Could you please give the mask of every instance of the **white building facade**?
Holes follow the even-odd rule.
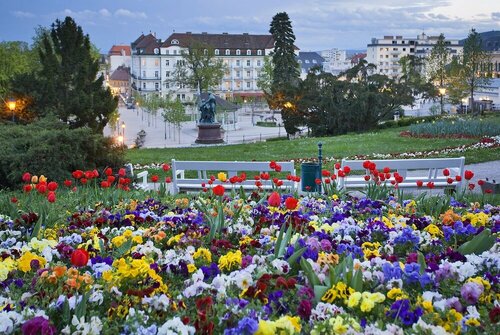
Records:
[[[376,73],[383,74],[395,79],[399,78],[402,74],[402,68],[398,61],[405,56],[412,55],[423,58],[427,58],[430,54],[433,47],[438,42],[438,36],[428,36],[423,33],[415,38],[408,38],[400,36],[385,36],[381,39],[373,38],[370,44],[367,45],[367,58],[368,63],[372,63],[377,66]],[[459,43],[459,39],[445,39],[445,43],[451,56],[462,54],[463,48]]]
[[[132,90],[144,95],[153,93],[164,96],[169,94],[184,101],[194,100],[194,96],[197,92],[197,88],[183,87],[170,81],[177,66],[183,60],[182,53],[194,41],[209,45],[214,51],[216,57],[221,59],[226,66],[226,72],[218,87],[214,88],[214,93],[226,99],[253,97],[263,96],[263,92],[257,87],[257,81],[264,64],[264,57],[270,54],[274,48],[274,41],[271,35],[231,34],[226,33],[220,34],[211,34],[205,33],[195,34],[188,33],[173,33],[164,41],[157,39],[155,35],[151,34],[145,36],[141,35],[136,41],[131,44],[132,53],[131,70],[131,82]]]

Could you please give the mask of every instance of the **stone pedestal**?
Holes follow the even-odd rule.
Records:
[[[198,137],[194,143],[201,144],[216,144],[224,142],[222,133],[221,132],[221,123],[200,123],[198,126]]]

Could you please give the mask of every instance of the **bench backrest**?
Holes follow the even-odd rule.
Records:
[[[211,175],[215,175],[219,172],[223,172],[227,173],[227,179],[239,175],[243,172],[253,172],[258,173],[275,171],[270,166],[270,162],[263,162],[249,161],[245,162],[239,161],[177,161],[173,159],[171,162],[172,174],[172,181],[174,193],[177,193],[182,185],[189,184],[195,187],[198,185],[201,190],[201,184],[207,182]],[[281,172],[287,173],[295,175],[296,171],[293,162],[275,162],[282,167]],[[186,178],[186,171],[196,171],[196,178]],[[250,185],[254,185],[253,175],[247,175],[248,180],[243,184]],[[285,179],[283,183],[290,187],[294,186],[293,182],[289,182]]]
[[[460,175],[463,181],[464,176],[465,157],[459,157],[457,158],[440,158],[418,159],[401,159],[379,160],[371,160],[369,161],[375,163],[380,172],[385,167],[389,167],[392,171],[396,170],[404,179],[404,181],[413,183],[421,179],[424,183],[428,181],[446,183],[447,178],[442,174],[442,170],[446,168],[452,170],[452,176]],[[342,159],[341,168],[348,166],[353,170],[364,170],[363,165],[364,160],[354,160]],[[350,184],[354,184],[359,185],[360,179],[349,175],[339,180],[339,187],[348,188]],[[459,187],[463,187],[463,182],[454,181],[452,185]],[[418,171],[418,176],[408,176],[408,171]]]

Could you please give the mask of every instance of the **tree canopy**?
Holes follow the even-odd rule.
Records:
[[[33,102],[30,107],[34,114],[41,117],[51,114],[55,115],[63,122],[69,124],[72,129],[86,126],[101,134],[110,116],[117,107],[117,99],[112,96],[111,91],[103,86],[103,76],[97,78],[99,65],[88,36],[83,34],[82,28],[70,17],[66,17],[64,21],[57,20],[52,24],[50,32],[42,32],[42,37],[38,49],[40,61],[40,69],[30,74],[18,76],[15,80],[14,88],[18,94],[33,97]]]

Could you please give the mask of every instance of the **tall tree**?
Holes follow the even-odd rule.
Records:
[[[481,36],[473,28],[464,43],[462,66],[463,66],[463,80],[467,83],[468,91],[470,94],[470,106],[472,114],[476,114],[474,106],[474,93],[477,89],[477,88],[488,84],[489,80],[485,74],[481,72],[481,66],[490,63],[490,56],[486,51],[482,49],[482,45]]]
[[[433,82],[436,87],[441,88],[445,88],[447,84],[448,78],[447,65],[451,62],[451,57],[449,51],[447,50],[444,33],[443,35],[441,32],[435,45],[433,45],[431,52],[426,64],[426,68],[429,79]]]
[[[33,71],[35,64],[35,55],[26,42],[14,41],[8,41],[4,42],[0,42],[0,95],[4,100],[11,93],[11,84],[12,80],[15,76]]]
[[[265,56],[264,59],[263,65],[259,76],[257,80],[257,84],[258,88],[262,90],[266,95],[270,95],[271,93],[271,89],[273,81],[273,74],[274,68],[272,60],[273,59],[269,56]]]
[[[63,122],[74,128],[87,126],[97,133],[101,133],[108,122],[110,116],[117,107],[118,102],[109,89],[103,86],[103,76],[97,78],[99,67],[98,60],[95,58],[88,35],[84,35],[81,27],[77,25],[71,17],[66,17],[64,21],[56,20],[52,26],[49,34],[42,32],[39,50],[41,69],[29,78],[21,78],[18,86],[21,93],[32,95],[34,99],[33,108],[39,116],[54,114]],[[31,83],[27,83],[27,79],[32,79]]]
[[[372,71],[373,72],[376,68],[376,67],[377,66],[372,63],[368,63],[366,59],[361,59],[355,66],[349,69],[342,73],[341,72],[341,76],[345,75],[347,80],[350,81],[366,82],[368,77]]]
[[[272,77],[271,94],[268,98],[269,105],[273,108],[281,110],[284,126],[288,136],[298,131],[298,126],[303,122],[303,118],[297,107],[297,91],[300,81],[299,74],[300,76],[299,65],[296,59],[295,50],[295,37],[289,17],[286,12],[282,12],[275,15],[272,20],[270,27],[270,31],[274,40],[274,49],[272,61],[274,67]]]
[[[178,140],[180,144],[180,134],[182,126],[182,121],[184,121],[186,116],[185,111],[185,107],[179,99],[173,100],[169,97],[164,98],[162,103],[163,111],[162,115],[164,119],[164,122],[172,123],[177,130],[178,134]]]
[[[187,49],[182,52],[182,59],[177,65],[175,70],[172,75],[172,79],[168,80],[170,83],[182,86],[187,86],[197,90],[204,91],[217,87],[220,83],[225,73],[226,67],[222,60],[215,57],[215,55],[213,47],[195,40],[191,40]]]

